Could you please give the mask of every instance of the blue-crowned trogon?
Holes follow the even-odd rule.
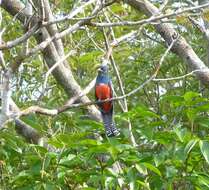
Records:
[[[112,85],[111,80],[108,73],[108,66],[106,65],[102,65],[98,70],[98,74],[96,79],[95,92],[95,96],[97,101],[99,101],[111,98],[113,97]],[[113,101],[109,101],[107,102],[98,102],[97,104],[101,112],[102,117],[106,133],[106,134],[108,137],[117,136],[121,133],[119,131],[115,126],[115,124],[113,120]]]

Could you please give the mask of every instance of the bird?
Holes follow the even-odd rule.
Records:
[[[95,95],[97,103],[97,107],[98,106],[101,113],[102,118],[105,129],[106,136],[109,137],[119,136],[120,135],[120,131],[117,129],[113,120],[113,101],[102,102],[98,102],[107,99],[111,99],[113,96],[113,92],[112,83],[108,73],[108,65],[101,65],[98,70],[98,74],[96,79],[95,90]]]

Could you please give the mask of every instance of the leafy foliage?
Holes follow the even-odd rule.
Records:
[[[138,147],[133,147],[130,143],[128,138],[126,126],[122,128],[123,135],[118,138],[103,139],[103,140],[90,139],[87,137],[93,133],[91,132],[96,130],[100,133],[104,133],[101,124],[88,120],[77,120],[73,128],[69,127],[66,131],[49,138],[47,143],[57,148],[57,152],[51,152],[41,146],[26,144],[22,138],[13,135],[14,131],[5,130],[1,135],[1,153],[2,187],[6,187],[12,189],[56,189],[81,188],[86,187],[86,189],[109,188],[113,187],[119,189],[129,184],[130,189],[171,189],[175,188],[184,189],[189,189],[194,187],[198,189],[208,189],[209,140],[207,135],[202,135],[203,132],[207,132],[206,125],[200,124],[198,119],[206,113],[208,101],[203,98],[196,93],[192,92],[188,92],[182,96],[163,96],[161,102],[162,109],[165,103],[168,108],[159,114],[154,113],[144,106],[139,106],[124,114],[117,115],[117,123],[123,122],[128,116],[133,122],[135,136],[139,145]],[[121,169],[112,168],[116,163],[120,163]],[[169,107],[173,107],[171,113],[166,112]]]
[[[13,189],[24,190],[33,189],[37,190],[76,189],[88,190],[105,189],[118,189],[126,188],[131,190],[142,189],[152,190],[165,189],[188,189],[207,190],[209,186],[209,121],[208,116],[209,104],[207,90],[202,91],[198,82],[192,76],[178,81],[151,82],[139,92],[128,98],[129,112],[122,113],[117,102],[115,108],[115,120],[122,133],[120,137],[107,139],[104,135],[102,124],[86,118],[85,108],[69,110],[55,117],[42,116],[34,114],[20,118],[40,133],[47,141],[48,147],[29,143],[15,132],[15,123],[10,124],[0,132],[0,189]],[[123,43],[113,51],[113,56],[119,68],[126,92],[130,92],[151,76],[165,50],[160,36],[155,33],[152,26],[146,25],[141,33],[133,40]],[[24,108],[34,104],[38,104],[49,108],[61,106],[69,98],[53,77],[49,78],[46,95],[42,96],[43,82],[47,69],[41,56],[39,55],[27,59],[22,65],[13,82],[13,98],[19,107]],[[70,65],[73,71],[74,76],[81,86],[87,85],[96,75],[96,69],[103,54],[98,47],[105,49],[103,36],[100,29],[88,27],[84,30],[80,30],[67,37],[63,40],[66,52],[75,48],[76,54],[69,58]],[[205,57],[205,52],[198,44],[203,44],[201,34],[197,33],[186,24],[187,20],[185,16],[179,17],[174,25],[181,34],[193,45],[195,50],[201,57]],[[187,72],[187,68],[178,57],[170,53],[166,58],[157,77],[162,78],[181,75]],[[134,11],[130,7],[119,3],[111,6],[107,13],[113,22],[119,20],[116,14],[125,20],[138,20],[144,18],[142,14]],[[3,21],[2,25],[7,27],[8,32],[3,36],[5,41],[13,40],[24,33],[19,23],[13,20],[7,13],[3,11]],[[77,1],[50,1],[56,15],[61,15],[78,5]],[[22,45],[3,52],[7,63],[22,50]],[[133,27],[115,27],[114,32],[117,38],[132,31]],[[133,133],[138,145],[134,147],[131,143],[127,123],[130,119],[133,129]],[[111,69],[111,73],[116,93],[120,94],[115,73]],[[87,16],[93,9],[89,8],[78,16]],[[58,24],[61,29],[69,27],[69,23]],[[101,134],[104,139],[94,139],[94,134]],[[31,39],[29,46],[34,47],[35,39]],[[106,21],[104,15],[100,15],[100,21]],[[208,18],[208,11],[203,14]],[[93,99],[93,92],[88,96]]]

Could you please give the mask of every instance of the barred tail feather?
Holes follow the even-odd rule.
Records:
[[[115,126],[115,125],[113,121],[113,117],[111,112],[107,113],[102,113],[102,117],[106,133],[107,136],[109,137],[113,136],[117,136],[121,133],[119,131]]]

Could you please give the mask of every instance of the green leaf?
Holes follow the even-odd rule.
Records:
[[[176,17],[176,21],[178,24],[185,25],[189,23],[188,16],[186,15],[180,15]]]
[[[64,144],[57,139],[56,137],[53,137],[49,139],[48,142],[49,144],[57,148],[63,148]]]
[[[154,135],[154,139],[158,142],[162,144],[163,144],[167,145],[166,144],[170,145],[172,143],[176,141],[176,136],[174,132],[172,131],[159,131]]]
[[[194,101],[193,100],[193,99],[200,96],[200,94],[195,92],[186,92],[184,95],[184,99],[188,102]]]
[[[141,117],[149,117],[160,118],[159,115],[158,115],[152,111],[148,110],[147,108],[141,107],[136,107],[138,108],[134,109],[138,116],[139,115]]]
[[[66,157],[61,159],[59,163],[62,165],[69,165],[71,163],[74,158],[76,158],[76,155],[70,154]]]
[[[86,140],[81,140],[79,143],[79,145],[84,145],[88,146],[99,145],[102,143],[96,140],[90,139],[84,139]]]
[[[76,146],[82,138],[86,138],[85,136],[88,134],[84,132],[79,132],[81,133],[64,134],[60,134],[52,138],[54,139],[50,140],[50,143],[54,145],[59,147],[60,145],[59,143],[63,144],[61,145],[66,145],[68,147]]]
[[[103,129],[103,124],[95,121],[89,120],[83,120],[79,119],[77,122],[79,123],[77,124],[79,128],[79,129],[87,131],[85,130],[92,130],[90,131],[94,130]]]
[[[184,138],[186,134],[186,129],[181,127],[181,124],[180,124],[174,128],[174,131],[181,142],[184,142]]]
[[[173,178],[175,175],[176,177],[176,175],[178,171],[174,166],[168,166],[170,167],[166,167],[166,174],[167,178]]]
[[[163,163],[165,160],[165,152],[161,152],[160,154],[154,155],[154,160],[155,164],[157,167],[162,164],[163,164]]]
[[[46,170],[49,166],[53,159],[56,159],[57,156],[56,153],[51,152],[47,152],[45,157],[44,166],[44,170]]]
[[[162,175],[159,169],[152,165],[153,164],[147,163],[142,163],[145,167],[157,174],[157,175],[162,176]]]
[[[188,156],[188,155],[196,144],[199,140],[197,139],[193,139],[189,141],[186,146],[184,150],[185,155]]]
[[[42,127],[39,122],[38,122],[36,117],[34,116],[36,115],[31,115],[28,117],[23,119],[24,123],[25,122],[33,128],[41,132],[42,132],[43,128],[42,130]]]
[[[209,176],[205,173],[198,173],[197,176],[198,176],[198,180],[195,180],[200,184],[206,186],[207,188],[206,187],[207,190],[209,187]],[[203,186],[202,189],[205,189]]]
[[[190,109],[190,108],[186,110],[186,114],[189,120],[193,122],[197,115],[196,113],[198,112],[194,109]]]
[[[44,154],[47,153],[47,149],[45,147],[38,145],[32,144],[28,145],[33,148],[40,153]]]
[[[209,103],[207,102],[201,102],[201,105],[199,105],[196,107],[195,108],[196,111],[200,112],[209,111]]]
[[[209,128],[209,118],[205,117],[198,117],[195,119],[195,123],[201,126],[201,127],[208,128]]]
[[[147,169],[144,165],[140,164],[135,164],[135,167],[139,173],[144,174],[142,175],[147,175],[148,174]]]
[[[208,141],[204,141],[200,140],[199,143],[200,149],[207,163],[209,164],[209,142]]]
[[[176,96],[172,95],[174,96],[171,95],[169,96],[163,96],[159,99],[162,101],[168,101],[174,103],[182,103],[184,100],[184,98],[180,96]]]
[[[19,174],[15,176],[12,181],[13,181],[13,184],[14,182],[17,186],[21,186],[32,179],[32,175],[31,174],[26,172],[27,171],[20,171],[22,172],[18,173]]]
[[[206,20],[208,23],[209,19],[209,9],[208,8],[204,10],[202,15],[205,21]]]
[[[96,58],[94,57],[96,57],[102,53],[99,51],[91,51],[90,53],[86,53],[80,57],[79,58],[79,62],[81,63],[85,63],[89,61],[94,61],[92,60]]]

